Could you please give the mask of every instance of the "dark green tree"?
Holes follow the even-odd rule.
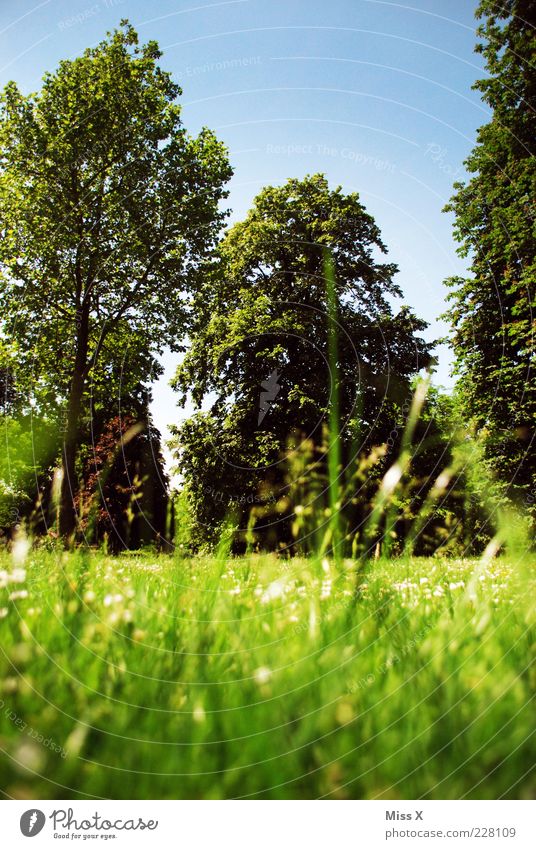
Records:
[[[296,448],[305,439],[323,463],[324,428],[335,405],[344,464],[352,452],[363,452],[387,439],[400,406],[411,395],[410,378],[430,364],[429,346],[417,335],[426,325],[405,306],[395,313],[390,302],[402,294],[393,279],[397,266],[379,261],[386,251],[378,228],[355,194],[344,194],[340,187],[331,191],[323,174],[299,180],[293,178],[281,187],[269,187],[260,192],[245,220],[229,229],[220,248],[220,267],[206,281],[197,303],[198,320],[187,355],[176,375],[175,386],[185,396],[190,393],[196,405],[209,404],[209,409],[193,416],[176,431],[178,459],[194,510],[200,537],[208,538],[227,513],[235,512],[242,521],[250,506],[283,496],[287,482],[282,456],[290,439]],[[335,280],[331,307],[324,269],[326,254],[332,258]],[[276,529],[271,525],[272,544],[288,531],[288,518],[282,517]],[[330,338],[336,349],[330,353]]]
[[[483,442],[486,459],[507,493],[533,511],[536,476],[534,442],[536,415],[536,395],[534,386],[535,276],[536,161],[533,154],[536,135],[536,3],[532,0],[482,0],[476,14],[482,21],[478,31],[481,41],[475,49],[484,56],[489,76],[474,84],[493,111],[492,120],[478,130],[477,144],[464,164],[470,176],[465,183],[455,183],[456,192],[447,209],[455,214],[455,236],[460,243],[459,254],[470,259],[470,277],[449,279],[451,307],[448,314],[453,328],[452,340],[460,383],[459,394],[465,415]]]
[[[139,399],[122,399],[119,408],[103,408],[92,419],[90,437],[81,452],[80,460],[82,467],[81,478],[83,482],[76,499],[80,527],[88,543],[101,543],[106,538],[109,549],[135,548],[151,542],[160,547],[170,548],[166,537],[168,495],[168,482],[163,459],[160,434],[153,424],[148,407],[148,395]]]
[[[149,379],[156,357],[166,345],[179,350],[188,319],[188,294],[198,286],[200,268],[211,256],[224,215],[220,207],[230,172],[225,150],[208,129],[192,138],[182,126],[178,87],[158,64],[161,54],[154,40],[141,47],[134,29],[124,20],[119,30],[75,60],[62,61],[55,73],[46,74],[40,93],[24,96],[13,82],[2,93],[0,115],[0,298],[4,332],[16,347],[20,382],[27,380],[29,394],[63,411],[63,480],[60,517],[61,533],[69,537],[75,528],[76,464],[83,420],[88,418],[89,382],[93,396],[117,394],[126,374],[121,365],[125,361],[132,380]]]

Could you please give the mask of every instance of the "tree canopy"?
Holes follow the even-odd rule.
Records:
[[[63,60],[55,72],[46,74],[40,92],[24,96],[13,82],[6,87],[0,100],[0,299],[4,332],[15,344],[19,382],[43,405],[62,410],[64,436],[61,522],[63,534],[71,534],[75,521],[73,502],[78,486],[75,469],[81,418],[88,413],[88,385],[94,398],[114,394],[151,377],[164,345],[178,351],[189,319],[189,295],[199,283],[200,268],[210,260],[224,216],[221,204],[231,172],[225,150],[213,133],[204,128],[196,138],[188,135],[181,121],[180,88],[158,64],[161,53],[153,40],[140,47],[135,30],[124,20],[121,28],[74,60]]]
[[[394,279],[397,266],[380,260],[386,252],[379,229],[355,193],[345,194],[340,187],[332,190],[322,174],[290,180],[282,186],[262,189],[246,218],[228,231],[219,250],[220,261],[196,299],[196,321],[187,354],[175,377],[175,386],[184,396],[190,393],[198,405],[209,402],[209,409],[197,414],[176,431],[179,459],[201,527],[213,528],[234,505],[240,508],[282,493],[285,477],[280,460],[290,438],[296,446],[305,439],[320,447],[335,397],[340,417],[340,438],[343,448],[360,451],[386,440],[399,407],[411,395],[410,378],[431,363],[430,347],[418,334],[427,326],[405,306],[395,313],[391,303],[402,294]],[[326,254],[332,259],[335,287],[331,304],[324,269]]]
[[[492,120],[478,131],[477,143],[465,163],[470,179],[455,184],[456,191],[447,209],[455,213],[455,234],[460,244],[459,254],[470,259],[470,276],[446,281],[451,288],[449,317],[453,328],[452,343],[455,351],[461,403],[465,412],[484,441],[487,461],[512,495],[525,498],[525,507],[531,508],[536,477],[533,446],[536,403],[534,388],[535,281],[536,269],[535,235],[536,163],[534,156],[536,93],[534,62],[536,55],[536,4],[531,0],[483,0],[476,13],[483,20],[478,30],[481,40],[476,49],[485,57],[488,76],[474,84],[493,111]]]

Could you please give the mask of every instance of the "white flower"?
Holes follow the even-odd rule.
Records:
[[[328,598],[331,596],[332,586],[332,582],[329,580],[327,580],[322,583],[321,590],[320,599],[323,600]]]
[[[13,543],[12,548],[12,559],[15,566],[19,567],[23,566],[31,547],[30,543],[26,536],[19,534]]]
[[[8,614],[8,609],[6,608],[0,608],[0,619],[1,619],[5,618]]]
[[[275,599],[282,597],[285,593],[286,589],[284,583],[278,580],[274,580],[268,587],[261,597],[261,603],[266,604]]]
[[[268,683],[272,676],[272,672],[267,666],[262,666],[255,670],[254,675],[254,679],[256,683],[260,686]]]
[[[23,583],[26,579],[26,570],[22,568],[16,568],[8,577],[8,581],[15,583]]]
[[[28,591],[24,590],[19,590],[21,591],[16,591],[11,593],[9,596],[9,600],[14,601],[12,600],[24,599],[28,597]]]
[[[112,594],[107,594],[103,601],[104,606],[108,607],[115,603],[121,603],[123,600],[123,596],[120,594],[110,595]]]
[[[393,588],[400,591],[404,591],[418,588],[416,584],[408,580],[404,580],[406,581],[392,584]]]

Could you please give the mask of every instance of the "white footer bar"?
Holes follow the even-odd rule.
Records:
[[[493,846],[514,849],[534,849],[536,845],[536,802],[531,801],[226,801],[121,801],[4,801],[0,806],[1,845],[7,848],[23,846],[45,847],[71,844],[126,847],[141,846],[150,848],[185,847],[189,849],[335,849],[350,847],[365,849],[388,847],[482,849]]]

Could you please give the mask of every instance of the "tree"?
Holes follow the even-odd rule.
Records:
[[[536,162],[534,158],[534,140],[536,136],[536,78],[533,65],[536,54],[536,3],[532,0],[482,0],[476,14],[483,21],[478,30],[482,41],[475,49],[485,57],[488,77],[474,84],[493,111],[492,120],[478,131],[477,143],[465,163],[470,179],[454,186],[456,192],[446,209],[455,213],[455,236],[460,243],[459,254],[470,259],[470,277],[449,279],[451,305],[448,315],[453,327],[452,339],[464,411],[482,440],[487,461],[511,496],[524,498],[525,506],[533,510],[536,467],[534,460],[534,424],[536,417],[534,382],[535,282],[536,269],[535,234]]]
[[[16,344],[20,372],[25,374],[34,397],[63,409],[63,478],[60,515],[60,533],[69,536],[75,528],[76,464],[82,418],[87,414],[89,381],[93,397],[113,394],[128,375],[134,382],[149,379],[156,357],[166,345],[179,351],[189,314],[188,295],[197,287],[202,266],[210,259],[224,215],[219,207],[231,172],[224,148],[206,128],[195,138],[187,134],[180,119],[179,88],[157,64],[161,54],[154,40],[140,47],[134,29],[124,20],[119,30],[75,60],[62,61],[55,73],[46,74],[40,93],[26,96],[11,82],[2,93],[0,119],[0,268],[1,274],[0,301],[4,317],[3,330]]]
[[[122,404],[120,414],[109,410],[92,421],[91,444],[87,444],[82,454],[82,485],[76,497],[76,503],[81,529],[87,542],[101,542],[106,538],[109,547],[113,550],[124,548],[138,548],[141,544],[152,542],[159,546],[166,545],[167,495],[168,481],[164,466],[159,432],[152,422],[148,409],[147,395],[142,403]]]
[[[340,187],[331,191],[323,174],[261,190],[245,220],[229,229],[221,245],[219,267],[206,281],[197,301],[198,319],[191,337],[191,345],[174,381],[183,398],[189,393],[199,407],[208,397],[211,409],[196,414],[175,431],[178,459],[196,516],[199,537],[208,539],[229,511],[243,517],[249,507],[283,495],[286,484],[284,466],[279,462],[290,438],[296,448],[305,439],[321,454],[326,422],[335,406],[344,463],[354,453],[386,441],[399,407],[411,395],[410,378],[431,363],[430,347],[417,335],[426,325],[405,307],[394,313],[389,300],[402,295],[393,279],[397,266],[376,259],[386,251],[378,228],[355,194],[344,194]],[[331,256],[335,275],[331,301],[324,272],[326,252]],[[272,544],[288,532],[289,515],[270,531]]]

